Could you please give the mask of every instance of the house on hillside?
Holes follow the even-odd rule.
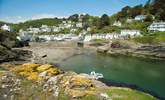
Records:
[[[81,22],[77,22],[79,23],[76,23],[76,27],[81,28],[83,27],[83,24]]]
[[[33,35],[34,34],[28,31],[26,31],[20,30],[19,32],[19,36],[17,36],[17,40],[18,39],[22,41],[32,41]]]
[[[27,30],[31,33],[39,33],[40,31],[40,29],[38,28],[33,28],[31,27]]]
[[[2,26],[1,25],[1,29],[5,31],[11,31],[11,27],[5,24]]]
[[[85,36],[83,41],[86,42],[96,39],[119,39],[120,38],[119,34],[115,33],[109,33],[105,34],[100,33],[96,34],[88,35],[90,34],[86,35]]]
[[[113,26],[116,26],[121,27],[122,23],[119,21],[115,21],[113,24]]]
[[[42,25],[40,28],[42,32],[51,32],[51,28],[50,27],[46,25]]]
[[[146,15],[137,15],[134,19],[134,20],[139,21],[144,21],[142,20],[146,19]]]
[[[163,31],[161,32],[165,31],[165,22],[155,22],[151,24],[148,28],[149,31]]]
[[[125,21],[128,23],[132,23],[133,21],[133,19],[129,18]]]
[[[141,34],[140,30],[121,30],[120,36],[123,37],[132,37],[141,36]]]
[[[55,32],[59,32],[60,30],[60,28],[55,26],[52,26],[52,31]]]

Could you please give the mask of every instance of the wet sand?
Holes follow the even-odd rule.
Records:
[[[46,63],[57,64],[73,56],[74,56],[78,55],[83,54],[82,48],[77,47],[77,42],[71,41],[73,42],[69,41],[70,42],[66,41],[64,41],[66,42],[60,41],[62,42],[52,42],[36,43],[30,43],[30,45],[31,46],[22,48],[20,49],[32,51],[33,58],[32,56],[31,61],[31,62],[36,63],[42,63],[40,64]]]

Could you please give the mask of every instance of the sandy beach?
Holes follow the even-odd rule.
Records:
[[[31,61],[31,62],[36,63],[46,63],[57,64],[73,56],[74,56],[78,55],[83,54],[82,48],[77,47],[77,43],[73,41],[64,41],[66,42],[60,41],[62,42],[52,42],[36,43],[30,43],[30,45],[31,46],[22,48],[20,49],[32,51],[33,58],[32,56]]]

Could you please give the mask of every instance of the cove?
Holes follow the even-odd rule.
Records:
[[[61,69],[69,71],[69,70],[74,71],[78,73],[89,73],[92,71],[98,72],[103,74],[106,81],[113,81],[115,82],[128,84],[135,85],[145,90],[150,91],[161,97],[165,98],[165,61],[152,60],[137,58],[133,57],[119,56],[113,56],[101,54],[94,52],[93,52],[90,50],[83,50],[86,52],[81,55],[74,56],[60,63],[60,67]]]

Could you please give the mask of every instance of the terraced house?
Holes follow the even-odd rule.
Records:
[[[160,31],[164,32],[165,30],[165,22],[155,22],[151,24],[148,28],[149,31]]]

